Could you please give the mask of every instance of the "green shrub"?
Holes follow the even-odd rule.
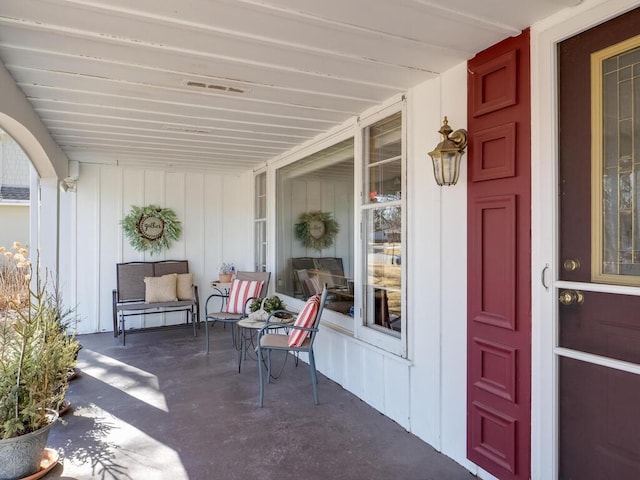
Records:
[[[29,302],[26,307],[23,302],[16,303],[9,300],[6,308],[0,312],[0,438],[6,439],[31,432],[47,424],[46,409],[59,405],[67,391],[68,375],[75,365],[79,345],[74,336],[67,332],[67,321],[72,311],[63,307],[58,288],[48,288],[47,281],[41,282],[39,277],[36,281],[36,291],[29,290]]]

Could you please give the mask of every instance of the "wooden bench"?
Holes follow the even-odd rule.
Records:
[[[196,326],[199,326],[200,316],[198,288],[192,281],[191,290],[191,298],[187,298],[165,301],[147,302],[145,297],[146,289],[145,277],[160,277],[171,274],[189,274],[188,261],[184,260],[165,260],[154,262],[129,262],[116,264],[117,282],[117,288],[112,291],[113,320],[114,338],[122,334],[122,342],[124,346],[127,333],[135,333],[171,327],[188,325],[191,320],[196,337]],[[186,320],[185,324],[156,327],[150,327],[126,330],[125,320],[131,316],[179,312],[186,311]],[[182,281],[190,279],[187,277],[182,277]]]

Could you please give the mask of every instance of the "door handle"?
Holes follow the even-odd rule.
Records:
[[[584,302],[584,296],[581,291],[573,290],[564,290],[560,292],[559,298],[559,302],[564,305],[581,304]]]
[[[546,283],[546,277],[545,275],[547,271],[550,268],[548,263],[547,262],[541,272],[541,283],[542,285],[545,289],[547,291],[549,290],[549,286]]]

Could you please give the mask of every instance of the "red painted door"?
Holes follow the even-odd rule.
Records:
[[[559,479],[598,479],[637,480],[640,476],[640,8],[561,42],[558,49],[559,71],[559,111],[560,237],[558,297],[558,356],[559,404],[558,409]]]
[[[468,194],[468,358],[467,455],[470,460],[500,479],[528,480],[530,475],[531,319],[530,280],[531,272],[530,249],[530,71],[529,34],[528,30],[517,37],[508,39],[476,55],[468,64],[468,123],[469,139],[468,162],[469,171]]]

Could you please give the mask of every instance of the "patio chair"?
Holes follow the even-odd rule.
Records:
[[[271,351],[277,351],[294,352],[296,355],[301,352],[308,354],[309,364],[314,402],[318,406],[317,385],[318,381],[313,348],[315,337],[319,329],[319,324],[327,297],[327,288],[325,284],[320,295],[312,295],[298,315],[293,325],[270,321],[277,312],[272,312],[263,328],[259,331],[256,350],[258,358],[259,374],[260,407],[263,407],[264,399],[264,376],[263,371],[266,362],[267,374],[267,379],[270,383],[271,375]],[[280,325],[284,332],[288,329],[289,333],[272,333]],[[265,361],[263,352],[268,355]]]
[[[212,326],[217,322],[221,322],[224,324],[231,324],[232,342],[236,346],[236,338],[237,322],[241,319],[247,316],[248,306],[253,299],[266,296],[270,277],[270,272],[237,272],[236,277],[233,281],[228,294],[221,292],[211,294],[207,299],[205,303],[205,316],[206,352],[208,355],[210,350],[209,323],[211,322]],[[215,298],[219,299],[221,303],[220,311],[214,312],[209,312],[209,302]]]

